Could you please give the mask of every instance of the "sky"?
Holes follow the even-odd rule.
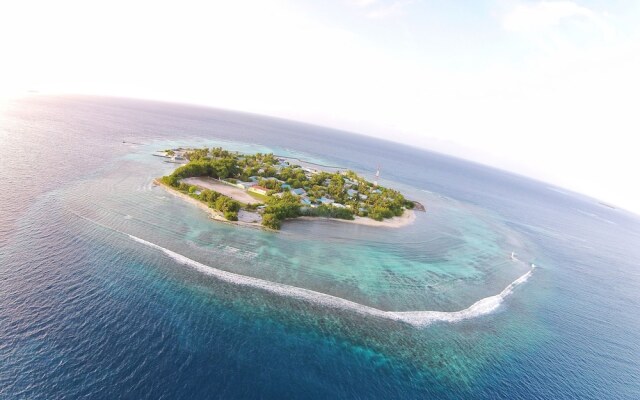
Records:
[[[35,90],[45,93],[76,93],[121,96],[191,103],[287,118],[347,130],[458,156],[546,181],[640,213],[640,159],[637,155],[640,129],[640,0],[545,1],[503,0],[446,1],[428,0],[309,0],[161,1],[22,0],[0,2],[0,99]]]

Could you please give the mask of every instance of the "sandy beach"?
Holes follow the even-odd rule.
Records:
[[[265,229],[261,224],[261,216],[257,213],[241,210],[238,215],[239,221],[229,221],[225,219],[222,213],[210,208],[205,204],[177,190],[168,186],[156,179],[154,182],[172,194],[185,200],[195,205],[203,210],[213,219],[217,221],[245,226],[258,227]],[[327,220],[375,227],[400,228],[411,224],[415,221],[416,217],[414,210],[406,210],[403,215],[381,221],[377,221],[369,218],[356,216],[353,220],[349,220],[333,218],[303,216],[293,219],[285,220],[284,222],[297,220],[308,221]],[[218,184],[224,188],[235,189],[227,185]],[[202,179],[200,178],[188,178],[191,179]],[[189,183],[197,185],[197,183]]]
[[[209,207],[204,203],[168,186],[156,179],[154,183],[160,186],[170,193],[198,207],[204,211],[213,219],[217,221],[233,224],[247,226],[264,228],[261,224],[261,216],[256,213],[249,212],[245,210],[242,210],[238,213],[239,221],[230,221],[225,218],[223,214]]]
[[[298,217],[297,220],[302,220],[311,221],[321,219],[368,226],[394,228],[400,228],[412,224],[416,218],[415,212],[412,210],[406,210],[401,216],[383,220],[384,221],[377,221],[369,218],[356,216],[353,220],[349,220],[333,218],[315,217]]]

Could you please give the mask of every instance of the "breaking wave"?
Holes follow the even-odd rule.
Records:
[[[193,268],[200,272],[229,283],[260,289],[275,294],[308,301],[328,307],[344,309],[363,315],[404,322],[417,327],[423,327],[435,322],[445,322],[452,323],[488,314],[496,310],[501,304],[513,291],[518,286],[525,282],[531,275],[535,267],[532,263],[531,269],[506,287],[503,291],[496,295],[484,298],[476,302],[466,309],[454,312],[436,311],[409,311],[405,312],[385,311],[358,303],[342,298],[311,290],[234,273],[217,269],[206,265],[165,248],[132,235],[125,234],[137,242],[161,251],[179,263]]]

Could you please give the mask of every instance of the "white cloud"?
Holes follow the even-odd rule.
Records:
[[[602,17],[595,12],[585,7],[580,6],[573,2],[569,1],[541,1],[541,2],[529,4],[519,4],[503,16],[502,23],[503,28],[509,31],[516,32],[535,32],[542,31],[546,29],[556,27],[567,21],[585,21],[600,29],[606,29],[606,25]]]
[[[394,0],[390,1],[370,0],[351,0],[352,4],[363,10],[365,17],[373,19],[383,19],[402,16],[406,14],[406,8],[416,1],[412,0]]]
[[[361,7],[367,7],[377,3],[378,0],[351,0],[350,3],[356,6]]]
[[[375,19],[381,19],[400,16],[404,15],[406,11],[407,6],[413,3],[413,1],[395,1],[393,3],[381,6],[375,9],[368,12],[367,17]]]

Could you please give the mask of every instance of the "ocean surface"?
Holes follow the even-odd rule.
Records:
[[[260,116],[185,105],[109,98],[35,95],[0,103],[0,399],[118,399],[283,398],[619,399],[640,399],[640,217],[554,186],[440,154],[321,127]],[[176,167],[151,153],[171,146],[220,146],[244,152],[268,152],[354,170],[370,179],[381,164],[381,182],[426,205],[427,213],[417,213],[415,224],[399,229],[369,227],[331,221],[291,221],[276,233],[213,222],[199,209],[153,185],[152,180]]]

